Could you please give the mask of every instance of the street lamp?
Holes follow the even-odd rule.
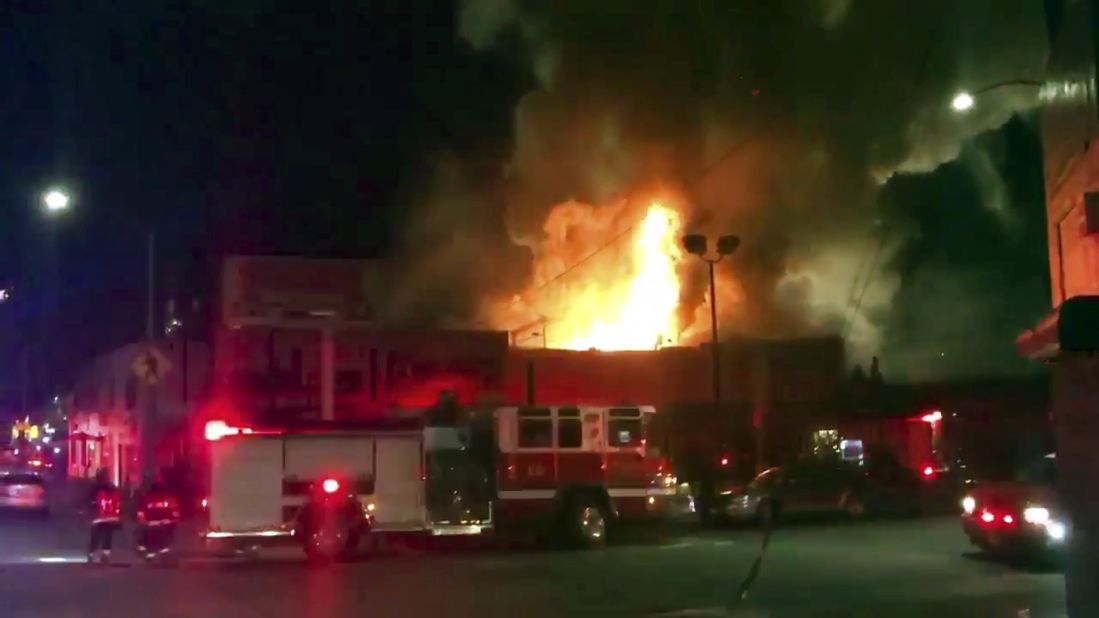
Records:
[[[951,106],[954,111],[958,113],[967,113],[975,107],[979,95],[998,89],[1011,86],[1041,87],[1046,84],[1042,81],[1022,79],[1012,79],[993,83],[971,91],[962,91],[957,93],[951,101]]]
[[[43,196],[43,203],[47,212],[53,213],[63,211],[69,208],[70,201],[70,197],[67,193],[60,189],[54,188],[46,192]]]
[[[687,252],[697,256],[709,265],[709,273],[712,339],[713,394],[715,406],[719,406],[721,401],[720,386],[720,357],[719,353],[716,302],[714,266],[725,257],[735,252],[740,243],[739,237],[732,235],[724,235],[717,238],[717,257],[707,257],[708,251],[708,241],[705,235],[697,234],[687,234],[682,239],[682,243]]]

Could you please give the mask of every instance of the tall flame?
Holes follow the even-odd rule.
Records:
[[[567,349],[634,350],[652,349],[677,338],[679,327],[677,313],[680,296],[680,278],[677,270],[683,254],[678,244],[682,218],[678,212],[660,203],[651,203],[641,221],[632,228],[629,245],[611,255],[614,263],[608,264],[606,259],[583,264],[571,272],[563,273],[561,255],[552,255],[552,247],[544,246],[535,270],[544,274],[543,288],[531,291],[524,300],[532,315],[540,316],[541,334],[516,343]],[[550,263],[562,281],[554,281],[544,267]]]

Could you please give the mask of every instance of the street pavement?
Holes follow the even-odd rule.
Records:
[[[516,618],[563,616],[1005,616],[1013,617],[1064,616],[1063,578],[1057,572],[1004,566],[973,554],[953,517],[852,523],[826,522],[786,526],[776,531],[757,582],[745,602],[736,602],[735,590],[759,549],[760,532],[749,528],[678,535],[663,540],[616,544],[606,549],[586,552],[488,548],[481,546],[385,551],[356,561],[319,568],[307,567],[296,551],[275,552],[254,561],[229,561],[195,557],[184,559],[176,569],[138,566],[127,550],[116,556],[124,564],[102,568],[82,564],[83,529],[72,519],[0,516],[0,615],[7,617],[161,616],[246,617],[399,616],[496,616]]]

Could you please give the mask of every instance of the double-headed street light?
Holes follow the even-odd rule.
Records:
[[[972,110],[976,106],[979,95],[998,89],[1012,86],[1041,87],[1046,84],[1042,81],[1023,79],[1012,79],[993,83],[971,91],[962,91],[957,93],[951,101],[951,106],[954,111],[960,113],[966,113]]]
[[[715,406],[719,406],[721,401],[720,384],[720,357],[719,353],[714,266],[725,257],[735,252],[739,246],[740,240],[738,236],[732,235],[725,235],[718,237],[716,249],[717,253],[715,257],[708,257],[708,241],[706,235],[696,234],[689,234],[682,237],[682,243],[687,252],[697,256],[708,264],[709,268],[710,299],[711,311],[712,342],[713,395]]]

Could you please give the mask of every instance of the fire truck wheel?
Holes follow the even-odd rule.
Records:
[[[315,564],[328,564],[342,557],[348,553],[348,549],[354,547],[357,540],[342,522],[326,522],[325,524],[312,529],[308,529],[304,539],[304,550],[309,561]]]
[[[578,496],[572,503],[570,522],[572,539],[579,547],[592,548],[604,546],[607,538],[608,521],[605,508],[592,498],[585,496]]]

